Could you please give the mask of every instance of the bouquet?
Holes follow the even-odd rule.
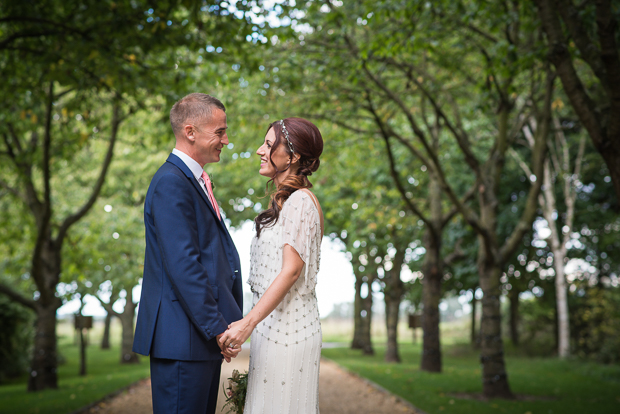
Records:
[[[231,377],[228,378],[228,387],[224,388],[226,399],[226,403],[224,404],[224,408],[228,407],[228,413],[243,414],[248,384],[248,375],[247,371],[241,375],[238,370],[234,369]]]

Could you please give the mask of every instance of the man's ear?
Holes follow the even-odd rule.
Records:
[[[194,141],[195,137],[194,138],[195,130],[195,129],[193,125],[188,125],[190,124],[183,126],[183,131],[185,135],[190,141]]]

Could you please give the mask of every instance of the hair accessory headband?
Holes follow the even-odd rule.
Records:
[[[296,153],[295,152],[293,148],[292,144],[289,138],[289,134],[284,123],[284,119],[280,120],[280,123],[289,147],[292,154]]]

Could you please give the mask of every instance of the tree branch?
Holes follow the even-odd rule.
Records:
[[[0,180],[0,186],[8,191],[12,194],[17,198],[26,204],[27,204],[27,200],[26,199],[17,189],[11,186],[5,181],[1,179]]]
[[[610,104],[607,131],[607,136],[617,138],[620,134],[620,116],[617,115],[620,111],[620,58],[616,41],[618,27],[618,23],[614,18],[614,14],[609,0],[596,0],[596,18],[598,35],[601,47],[601,59],[606,70],[608,83],[603,85],[608,92],[610,99]]]
[[[301,116],[306,116],[311,118],[315,118],[325,120],[335,124],[347,130],[361,134],[367,135],[372,133],[372,131],[366,130],[361,129],[353,126],[343,121],[329,117],[330,116],[319,114],[304,114]]]
[[[20,154],[15,153],[15,149],[7,134],[2,134],[4,140],[7,147],[7,154],[17,169],[18,173],[22,175],[26,191],[25,196],[25,201],[33,213],[37,221],[37,225],[39,225],[40,212],[41,206],[42,206],[33,183],[31,173],[31,164],[24,161]],[[13,126],[10,122],[6,123],[14,143],[17,147],[21,148],[18,138]],[[19,161],[21,157],[23,161]],[[33,135],[37,134],[34,131]]]
[[[53,36],[62,33],[57,31],[39,31],[37,32],[25,32],[14,34],[0,41],[0,50],[10,48],[10,44],[15,41],[19,39],[28,38],[38,38],[42,36]]]
[[[44,193],[43,197],[44,213],[48,218],[51,216],[51,182],[50,159],[51,137],[51,128],[52,112],[54,97],[54,85],[53,81],[50,81],[48,93],[48,99],[46,107],[46,112],[45,129],[43,143],[43,158],[42,162],[43,164],[42,169],[43,173]]]
[[[549,42],[549,59],[556,69],[557,73],[561,80],[565,91],[572,105],[591,138],[599,153],[606,140],[600,121],[600,115],[596,110],[596,105],[586,91],[574,67],[565,37],[559,20],[555,12],[555,7],[551,0],[535,0],[542,25]]]
[[[479,173],[479,164],[478,160],[472,152],[470,143],[466,134],[461,134],[446,115],[441,107],[427,89],[413,76],[409,79],[416,84],[419,89],[423,92],[424,96],[426,96],[433,107],[437,115],[443,120],[450,131],[455,138],[464,156],[467,163],[474,172],[478,175]]]
[[[466,253],[461,249],[462,239],[458,239],[456,243],[455,244],[453,251],[445,256],[443,262],[444,262],[444,266],[449,267],[454,263],[457,261],[466,257]]]
[[[427,226],[431,226],[431,224],[427,218],[407,196],[404,188],[400,180],[400,176],[395,164],[393,154],[389,140],[389,133],[384,124],[372,106],[370,108],[379,127],[386,146],[386,150],[390,165],[390,172],[397,188],[400,193],[403,200],[412,212],[422,220]]]
[[[604,88],[608,88],[609,82],[601,58],[600,53],[594,42],[583,27],[578,16],[579,12],[578,8],[574,5],[572,0],[556,0],[556,9],[560,14],[575,44],[579,50],[581,58],[591,67],[597,78],[599,78]]]
[[[20,293],[8,286],[0,282],[0,293],[2,293],[9,297],[13,301],[18,303],[33,310],[36,310],[36,301],[32,299],[29,299],[25,297]]]
[[[543,174],[547,145],[547,138],[551,121],[551,104],[553,96],[555,74],[547,69],[547,81],[544,101],[543,112],[536,131],[534,146],[532,150],[532,171],[536,177],[536,181],[532,183],[526,201],[525,208],[516,226],[499,251],[501,258],[505,259],[511,256],[520,244],[525,233],[531,230],[532,224],[536,215],[538,204],[538,198],[543,182]]]
[[[113,305],[118,299],[118,295],[114,295],[114,291],[112,291],[112,293],[110,297],[110,302],[108,303],[103,300],[98,294],[92,295],[97,299],[98,299],[103,308],[109,313],[113,316],[120,317],[120,314],[113,309]]]
[[[93,188],[91,195],[84,205],[77,211],[65,219],[61,225],[56,240],[60,245],[64,239],[69,228],[83,217],[92,207],[96,201],[103,186],[107,172],[113,157],[114,147],[116,142],[119,126],[121,121],[120,106],[119,102],[115,101],[113,105],[112,128],[111,127],[110,139],[107,152],[102,165],[100,174]]]
[[[440,225],[442,229],[446,226],[459,211],[458,206],[453,206],[447,213],[443,218]],[[476,193],[476,189],[479,187],[475,183],[466,193],[461,200],[461,204],[463,205],[473,198]]]

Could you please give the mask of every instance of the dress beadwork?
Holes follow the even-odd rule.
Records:
[[[258,324],[251,337],[251,346],[248,390],[244,413],[318,413],[318,381],[320,353],[322,343],[320,322],[315,289],[320,259],[321,229],[319,213],[310,195],[299,190],[292,194],[284,204],[276,224],[262,229],[260,238],[253,237],[251,248],[251,264],[248,282],[253,293],[255,305],[282,269],[283,247],[287,244],[294,248],[304,262],[300,277],[274,311]]]

